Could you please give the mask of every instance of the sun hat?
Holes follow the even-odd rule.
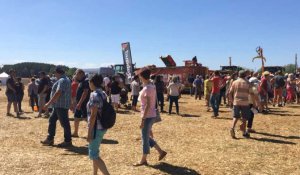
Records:
[[[264,74],[262,75],[266,76],[270,75],[270,72],[268,71],[266,71],[262,73]]]

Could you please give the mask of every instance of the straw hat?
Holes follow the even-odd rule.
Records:
[[[265,71],[264,73],[263,71],[263,76],[267,76],[271,74],[270,73],[269,71]]]

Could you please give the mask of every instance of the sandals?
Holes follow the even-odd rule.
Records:
[[[134,164],[133,166],[137,167],[142,166],[148,166],[148,164],[146,160],[145,162],[141,163]]]
[[[167,152],[163,151],[164,152],[160,155],[158,160],[160,161],[165,158],[165,157],[167,154]]]

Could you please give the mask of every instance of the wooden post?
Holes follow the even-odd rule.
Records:
[[[261,57],[262,63],[262,67],[261,68],[263,74],[264,71],[264,62],[263,51],[261,49]]]

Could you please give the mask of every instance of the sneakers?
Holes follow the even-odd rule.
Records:
[[[72,147],[72,145],[73,147],[72,142],[63,142],[57,145],[57,147],[63,148],[68,147]]]
[[[41,145],[42,144],[46,146],[52,146],[54,144],[54,140],[51,140],[47,139],[43,141],[41,141]]]
[[[247,132],[248,131],[250,133],[255,133],[256,131],[254,129],[248,128]]]
[[[41,118],[42,116],[43,115],[39,114],[34,118]]]
[[[250,138],[250,134],[247,132],[246,131],[243,135],[244,138]]]
[[[48,114],[44,114],[45,119],[46,118],[49,118],[50,116],[49,112]]]
[[[230,130],[231,137],[234,139],[236,139],[235,132],[233,128]]]

